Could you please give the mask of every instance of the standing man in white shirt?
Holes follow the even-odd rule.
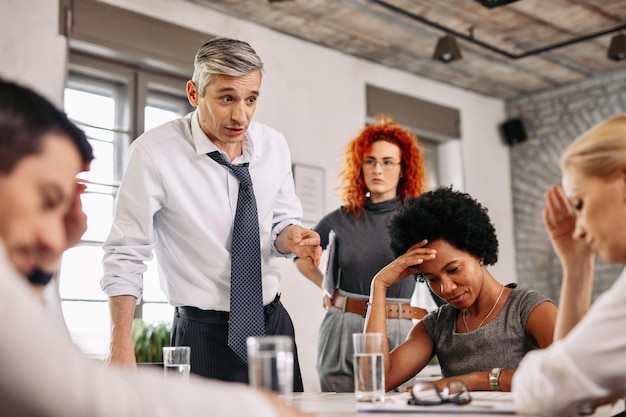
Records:
[[[260,333],[294,336],[293,323],[279,300],[279,275],[275,257],[296,255],[317,266],[321,255],[320,238],[317,233],[301,226],[302,206],[295,193],[289,149],[283,135],[269,127],[252,121],[260,91],[263,63],[248,43],[228,38],[215,38],[205,43],[196,53],[194,75],[185,85],[189,101],[197,110],[184,117],[165,124],[143,134],[130,147],[125,174],[118,193],[112,230],[104,245],[104,274],[100,285],[108,296],[111,313],[112,335],[109,361],[135,367],[131,330],[134,310],[142,295],[142,274],[146,269],[145,262],[157,254],[161,286],[171,305],[176,307],[172,335],[173,345],[190,345],[192,371],[206,377],[246,382],[248,375],[245,353],[229,346],[230,324],[233,320],[231,292],[231,263],[237,260],[233,253],[233,234],[240,195],[240,182],[233,169],[248,165],[258,218],[258,237],[247,241],[259,240],[260,256],[250,267],[244,267],[246,274],[258,270],[258,312],[263,308]],[[294,392],[303,390],[296,350],[294,352]],[[252,321],[252,302],[249,308]]]
[[[208,416],[229,416],[304,417],[303,413],[287,406],[275,397],[239,384],[218,383],[200,378],[192,378],[187,385],[164,379],[162,372],[139,373],[103,367],[98,362],[84,356],[72,342],[66,331],[46,310],[33,284],[40,287],[51,277],[64,250],[78,241],[86,228],[86,217],[82,210],[80,195],[84,188],[76,182],[76,175],[87,168],[93,157],[92,150],[84,134],[47,100],[27,88],[0,79],[0,317],[0,333],[4,335],[0,342],[0,415],[15,417],[75,417],[96,416],[105,417]]]

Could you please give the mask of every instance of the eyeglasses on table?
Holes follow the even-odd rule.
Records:
[[[435,405],[447,403],[451,403],[461,405],[470,403],[472,399],[467,386],[462,381],[450,381],[441,392],[433,382],[419,382],[414,385],[410,392],[412,398],[408,400],[408,405]]]

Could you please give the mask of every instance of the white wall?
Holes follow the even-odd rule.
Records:
[[[403,72],[381,66],[302,41],[256,25],[217,13],[192,3],[180,0],[102,0],[108,3],[211,34],[238,38],[249,42],[265,62],[266,69],[256,119],[277,128],[285,134],[289,142],[293,161],[323,167],[326,173],[326,212],[336,208],[340,203],[337,187],[343,147],[365,123],[365,85],[370,84],[458,109],[461,113],[462,140],[445,146],[446,162],[450,164],[444,183],[453,183],[467,191],[488,207],[500,239],[500,262],[493,269],[493,274],[503,282],[516,281],[512,229],[512,211],[508,147],[501,142],[497,127],[506,117],[503,102]],[[57,35],[57,0],[0,0],[0,76],[13,78],[36,88],[56,102],[60,102],[66,67],[66,54],[63,38]],[[307,392],[319,390],[314,367],[318,325],[323,316],[320,291],[299,274],[290,261],[283,262],[283,299],[294,320]],[[464,65],[462,60],[451,65]]]
[[[34,88],[58,105],[61,105],[66,72],[66,43],[64,38],[58,35],[58,0],[0,0],[0,76]]]

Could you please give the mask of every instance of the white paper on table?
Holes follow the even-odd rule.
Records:
[[[515,414],[512,394],[508,392],[475,391],[470,393],[472,397],[472,401],[468,404],[464,405],[459,405],[448,403],[436,405],[409,405],[407,402],[411,397],[409,393],[403,393],[395,395],[386,395],[385,402],[381,403],[357,403],[358,412],[371,413],[398,413],[451,414],[500,414],[511,415]]]
[[[322,283],[322,288],[325,294],[332,299],[334,296],[335,291],[337,282],[337,277],[335,276],[336,266],[336,236],[334,230],[330,230],[329,235],[329,241],[327,247],[326,246],[327,256],[326,269],[324,275]]]

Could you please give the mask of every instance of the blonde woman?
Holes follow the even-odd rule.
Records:
[[[561,160],[562,188],[554,187],[548,192],[545,222],[553,245],[561,261],[564,272],[557,325],[555,331],[555,343],[547,350],[531,353],[523,360],[512,382],[516,406],[519,412],[549,416],[582,414],[592,412],[595,406],[622,395],[626,382],[626,334],[623,329],[626,318],[626,274],[622,273],[615,283],[591,307],[591,291],[593,283],[593,261],[596,254],[609,263],[626,264],[626,114],[609,118],[575,140],[566,150]]]

